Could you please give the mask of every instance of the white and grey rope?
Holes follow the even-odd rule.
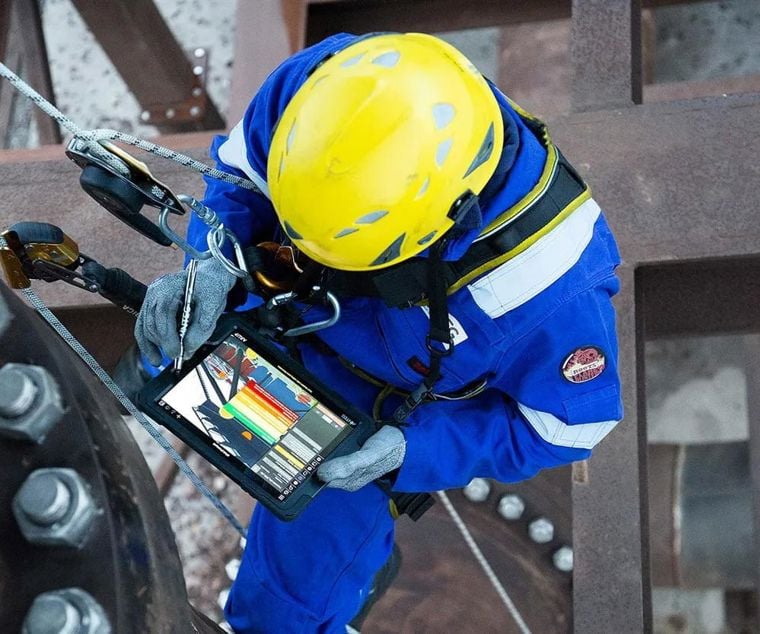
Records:
[[[481,567],[518,627],[522,634],[531,634],[529,628],[492,568],[475,541],[468,528],[444,491],[438,491],[437,494],[442,503],[460,532],[475,558]]]
[[[222,171],[211,167],[186,155],[164,147],[115,130],[107,129],[83,130],[19,77],[4,64],[0,63],[0,76],[8,80],[16,89],[67,130],[77,137],[89,141],[117,140],[168,160],[173,161],[207,175],[244,188],[259,192],[259,188],[251,181]]]

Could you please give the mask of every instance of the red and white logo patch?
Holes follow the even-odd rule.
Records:
[[[593,346],[587,346],[589,347],[579,348],[572,352],[562,364],[561,369],[563,375],[565,379],[572,383],[583,383],[591,380],[599,376],[606,369],[606,361],[604,353],[600,348]]]

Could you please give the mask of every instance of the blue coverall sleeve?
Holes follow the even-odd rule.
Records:
[[[617,346],[611,297],[617,289],[617,279],[612,276],[563,301],[552,313],[506,349],[489,380],[490,388],[476,398],[459,401],[436,401],[422,406],[413,413],[404,431],[407,443],[406,455],[393,488],[401,491],[427,491],[464,486],[474,477],[489,477],[506,483],[528,479],[541,470],[588,458],[594,445],[602,439],[622,417],[619,379],[617,373]],[[582,354],[589,350],[596,360],[588,361]]]
[[[270,201],[263,194],[205,175],[206,189],[203,202],[218,214],[225,226],[233,231],[244,247],[271,238],[276,226],[276,217]],[[200,250],[207,250],[206,238],[209,228],[193,214],[188,226],[188,243]],[[215,160],[217,169],[242,178],[246,178],[245,173],[222,162],[218,155],[218,149],[228,138],[220,135],[214,138],[210,150],[210,156]],[[231,255],[231,250],[226,248],[227,256]]]

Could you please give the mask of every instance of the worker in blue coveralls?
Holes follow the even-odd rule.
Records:
[[[205,200],[244,245],[273,240],[288,244],[332,274],[343,311],[339,321],[298,346],[305,367],[359,407],[396,423],[384,425],[355,453],[325,462],[317,473],[328,485],[294,522],[281,522],[260,505],[254,510],[241,567],[226,605],[226,618],[236,633],[343,632],[367,600],[374,576],[391,556],[395,525],[386,493],[374,482],[381,477],[396,491],[419,492],[466,486],[475,476],[511,482],[529,479],[540,470],[585,459],[622,416],[614,313],[611,298],[620,287],[614,272],[620,258],[608,225],[585,185],[550,140],[546,127],[506,98],[459,51],[436,37],[420,34],[338,34],[293,55],[272,72],[252,100],[242,121],[212,144],[211,153],[221,170],[255,181],[260,193],[208,178]],[[161,348],[170,357],[179,353],[175,315],[181,303],[185,272],[162,276],[151,285],[135,331],[142,352],[157,364]],[[196,282],[197,310],[185,341],[189,355],[209,337],[236,279],[213,259],[201,261]],[[188,232],[191,244],[205,245],[206,226],[193,219]],[[383,385],[395,388],[378,406]],[[446,334],[440,327],[442,305]]]

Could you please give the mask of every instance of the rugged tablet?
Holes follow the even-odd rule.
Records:
[[[293,519],[314,497],[324,485],[315,476],[317,466],[327,458],[355,451],[374,430],[374,422],[334,392],[274,345],[241,316],[232,314],[221,318],[213,336],[176,374],[169,367],[148,383],[138,396],[138,403],[144,411],[208,460],[279,517],[286,520]]]

